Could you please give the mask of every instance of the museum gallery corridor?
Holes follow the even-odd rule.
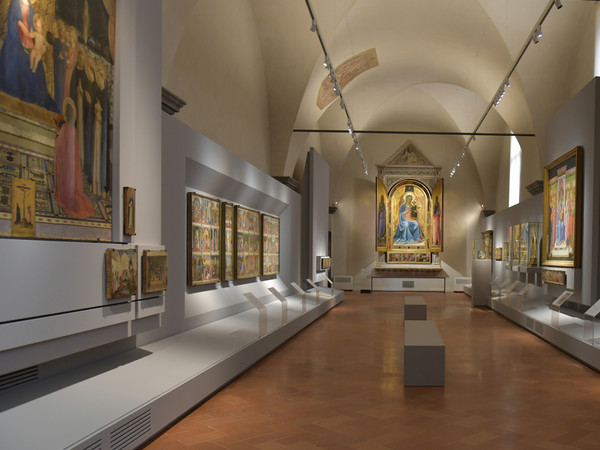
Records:
[[[360,294],[348,291],[342,303],[248,371],[144,448],[149,450],[212,449],[383,449],[464,449],[509,450],[538,448],[555,450],[600,448],[600,375],[489,309],[471,309],[470,298],[463,294],[423,293],[428,305],[428,318],[435,321],[446,346],[446,387],[403,387],[403,294],[391,293]]]

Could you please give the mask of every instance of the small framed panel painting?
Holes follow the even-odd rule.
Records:
[[[106,298],[111,299],[128,296],[137,295],[138,291],[138,256],[137,249],[128,249],[124,250],[114,249],[106,249],[106,271],[107,275]]]
[[[262,233],[263,237],[262,242],[262,275],[273,275],[279,273],[279,254],[280,218],[266,214],[262,214]]]
[[[142,289],[143,293],[147,293],[158,292],[167,290],[168,284],[168,258],[167,251],[152,251],[144,250],[142,258]]]
[[[502,247],[498,247],[494,249],[494,259],[497,261],[502,261],[502,251],[503,251]]]
[[[566,272],[564,271],[551,270],[547,269],[542,269],[542,282],[544,283],[562,285],[566,285]]]
[[[187,238],[188,285],[201,285],[220,281],[221,265],[221,246],[220,235],[221,213],[221,201],[192,192],[188,192],[188,208],[187,213],[188,217]]]
[[[260,268],[261,264],[260,257],[260,248],[261,224],[259,212],[242,206],[235,206],[236,242],[235,248],[236,250],[236,269],[235,278],[242,279],[256,277],[260,276]]]
[[[129,187],[124,187],[123,199],[124,211],[124,235],[136,235],[135,225],[136,205],[136,189]]]
[[[431,264],[431,253],[429,252],[416,253],[412,252],[387,252],[387,264]]]
[[[234,279],[234,207],[232,203],[222,202],[223,214],[223,227],[224,225],[222,236],[223,241],[222,246],[222,250],[223,254],[222,259],[223,263],[222,270],[222,281],[229,281]]]
[[[544,202],[542,243],[543,243],[542,265],[565,267],[579,267],[581,250],[582,180],[583,148],[579,146],[574,148],[546,166],[544,170]]]
[[[14,177],[12,180],[12,207],[11,230],[11,235],[18,237],[31,237],[35,236],[36,222],[36,186],[34,181],[27,180]]]

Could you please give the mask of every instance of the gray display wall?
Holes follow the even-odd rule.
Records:
[[[317,265],[317,256],[328,256],[329,204],[329,195],[325,195],[329,189],[329,167],[325,161],[315,149],[311,148],[307,155],[302,184],[302,239],[305,244],[302,247],[302,282],[299,286],[309,287],[305,280],[308,278],[324,286],[327,285],[324,273],[319,272]]]

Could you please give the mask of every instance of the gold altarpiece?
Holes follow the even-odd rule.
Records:
[[[408,141],[383,164],[377,166],[378,170],[376,182],[376,248],[379,253],[379,258],[375,270],[381,274],[413,273],[419,275],[441,271],[439,254],[443,249],[443,180],[440,176],[441,168],[434,165],[412,142]]]

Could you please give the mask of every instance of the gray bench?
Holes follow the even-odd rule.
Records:
[[[404,308],[404,320],[427,320],[427,304],[422,296],[405,296],[404,299],[405,303]]]
[[[445,386],[445,345],[434,322],[421,320],[411,321],[405,321],[404,362],[404,386]]]

